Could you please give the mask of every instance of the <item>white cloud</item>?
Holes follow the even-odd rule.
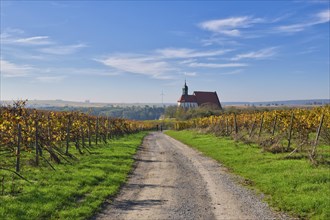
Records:
[[[300,52],[297,54],[301,55],[308,54],[318,52],[319,50],[319,48],[317,47],[307,47],[309,48],[305,48]]]
[[[252,52],[241,54],[236,55],[235,57],[230,60],[237,61],[243,59],[263,59],[271,57],[275,55],[276,55],[276,47],[270,47],[268,48],[267,48]]]
[[[173,78],[173,75],[182,72],[181,69],[182,65],[186,66],[192,63],[196,63],[198,58],[205,58],[215,57],[226,53],[233,50],[225,49],[227,50],[208,50],[202,51],[193,49],[183,48],[167,48],[163,49],[154,50],[151,54],[118,54],[112,55],[103,59],[95,60],[103,64],[119,71],[133,73],[137,74],[146,75],[153,78],[162,79],[169,79]],[[196,73],[190,72],[188,73],[192,76],[197,74]],[[186,59],[188,60],[181,60]]]
[[[107,69],[87,68],[82,68],[62,67],[58,68],[58,67],[41,68],[29,65],[23,65],[15,63],[6,60],[0,59],[0,72],[1,76],[8,78],[19,77],[28,77],[33,79],[32,83],[33,82],[43,82],[48,83],[55,82],[59,82],[71,75],[81,75],[104,76],[113,76],[121,74],[117,71],[111,71]]]
[[[24,37],[17,37],[12,35],[12,33],[19,34],[21,34],[21,32],[15,31],[17,32],[12,31],[10,32],[2,32],[0,36],[1,44],[7,44],[22,45],[26,46],[41,45],[46,45],[55,44],[49,38],[49,36],[42,36]]]
[[[215,68],[224,68],[239,67],[243,67],[248,65],[244,63],[221,63],[223,64],[219,63],[200,63],[194,62],[196,63],[190,63],[189,66],[192,67],[198,67]]]
[[[184,75],[187,76],[194,77],[192,76],[197,76],[197,73],[195,72],[184,72]]]
[[[34,37],[33,37],[17,39],[16,42],[21,44],[32,45],[43,45],[52,44],[52,42],[50,41],[48,36],[36,36]]]
[[[309,21],[304,22],[295,24],[287,25],[283,25],[275,28],[276,31],[283,32],[291,33],[304,31],[306,28],[319,24],[326,23],[330,21],[330,11],[328,8],[327,10],[321,11],[313,16],[313,18]]]
[[[308,24],[296,24],[292,25],[285,25],[277,27],[276,30],[282,32],[289,32],[287,33],[298,32],[302,31],[307,27],[311,25]]]
[[[317,22],[320,23],[325,23],[330,21],[330,9],[328,9],[323,11],[322,11],[317,14],[316,15],[317,19],[318,18]]]
[[[0,71],[2,76],[7,77],[21,77],[30,75],[32,70],[34,69],[33,67],[26,65],[19,65],[2,59],[0,61]]]
[[[185,60],[178,62],[181,64],[187,64],[195,62],[197,62],[197,59],[187,59],[189,60]]]
[[[56,46],[44,48],[39,49],[39,51],[44,53],[56,55],[67,55],[72,54],[76,52],[82,48],[87,47],[87,45],[83,44],[76,44],[74,45],[70,45]]]
[[[56,78],[61,76],[62,78],[75,75],[82,76],[82,75],[99,76],[113,76],[118,75],[121,73],[115,71],[111,71],[107,69],[95,68],[83,68],[75,67],[77,68],[69,67],[48,67],[50,68],[35,69],[34,73],[40,78],[43,79],[45,75],[47,77],[52,77]],[[45,78],[46,81],[49,78]]]
[[[62,80],[66,78],[66,76],[39,76],[35,78],[36,80],[37,81],[43,83],[57,83],[62,81]]]
[[[87,45],[82,43],[67,45],[63,45],[57,42],[52,40],[49,36],[42,36],[44,35],[36,36],[30,36],[26,37],[21,35],[26,35],[24,31],[13,29],[5,29],[0,35],[1,44],[6,46],[4,50],[7,52],[16,51],[15,53],[11,53],[11,56],[20,57],[24,59],[44,59],[45,54],[54,55],[67,55],[75,53],[82,48],[87,47]],[[30,50],[22,47],[23,46],[28,46]],[[24,56],[28,54],[28,52],[30,56]],[[43,53],[40,57],[40,52]],[[38,54],[32,54],[37,53]]]
[[[84,75],[101,76],[113,76],[120,75],[120,72],[116,71],[110,71],[107,69],[88,68],[57,68],[55,69],[51,69],[50,71],[55,73],[58,74],[63,73],[67,73],[71,75]]]
[[[4,32],[10,34],[23,34],[26,32],[24,30],[16,28],[5,28]]]
[[[156,50],[156,52],[165,58],[188,58],[207,57],[221,55],[222,55],[228,52],[233,51],[228,49],[224,50],[217,50],[201,51],[197,51],[192,49],[182,48],[164,48],[166,49],[162,49]]]
[[[167,79],[172,77],[168,74],[175,69],[170,66],[167,62],[159,60],[155,60],[154,58],[150,57],[137,56],[133,57],[129,55],[128,56],[122,55],[117,56],[111,56],[105,59],[101,60],[97,60],[105,65],[113,68],[120,71],[139,74],[150,76],[150,77],[160,79]]]
[[[295,13],[290,12],[292,13],[286,13],[277,17],[272,19],[270,22],[271,23],[276,23],[287,19],[293,15]]]
[[[258,23],[264,22],[264,19],[259,18],[255,18],[248,16],[242,16],[240,17],[234,17],[223,19],[211,20],[200,23],[199,26],[201,28],[212,32],[229,36],[240,36],[241,34],[240,30],[239,29],[243,28],[247,28],[253,26],[253,24]]]
[[[237,46],[241,44],[236,41],[232,40],[227,39],[229,38],[216,36],[211,36],[210,38],[206,39],[202,39],[201,42],[203,46],[219,45],[224,46],[229,46],[227,45],[233,46]]]
[[[50,59],[50,57],[49,56],[45,56],[45,54],[36,53],[36,51],[32,50],[26,50],[25,48],[21,47],[2,47],[1,49],[2,54],[5,54],[7,58],[7,56],[13,58],[11,59],[25,60],[23,61],[40,60],[45,61]]]
[[[24,34],[24,31],[20,29],[9,28],[5,28],[5,29],[2,33],[1,31],[0,36],[1,42],[2,44],[4,39],[8,39],[14,35],[20,35]]]
[[[235,75],[240,73],[244,70],[240,69],[236,69],[238,70],[235,70],[227,72],[221,72],[220,75]]]

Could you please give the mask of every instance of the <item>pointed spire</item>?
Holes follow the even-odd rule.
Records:
[[[186,79],[185,78],[185,83],[183,88],[182,89],[182,95],[188,95],[188,87],[186,83]]]

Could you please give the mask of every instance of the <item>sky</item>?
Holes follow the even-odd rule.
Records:
[[[23,99],[84,101],[114,103],[160,103],[162,99],[166,103],[175,103],[181,95],[184,82],[186,79],[190,95],[194,91],[216,91],[221,101],[270,101],[308,99],[330,99],[329,43],[330,9],[329,0],[263,1],[26,1],[11,1],[1,0],[1,25],[0,29],[1,51],[0,69],[1,73],[1,100],[12,100]]]

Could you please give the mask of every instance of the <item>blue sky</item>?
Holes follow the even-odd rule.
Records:
[[[186,77],[190,94],[194,91],[217,91],[221,101],[267,101],[300,99],[329,98],[330,94],[329,63],[329,36],[330,4],[328,0],[290,1],[109,1],[5,1],[1,0],[1,100],[31,99],[59,99],[75,101],[91,100],[92,102],[149,103],[161,102],[161,94],[164,90],[164,102],[175,103],[181,94],[181,89]]]

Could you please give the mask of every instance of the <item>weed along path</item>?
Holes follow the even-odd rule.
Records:
[[[272,212],[267,205],[251,192],[235,183],[234,178],[219,164],[211,159],[205,157],[194,150],[162,133],[152,133],[145,138],[140,150],[136,157],[136,167],[130,176],[128,182],[122,189],[118,196],[100,212],[94,219],[236,219],[282,219],[283,217]]]

